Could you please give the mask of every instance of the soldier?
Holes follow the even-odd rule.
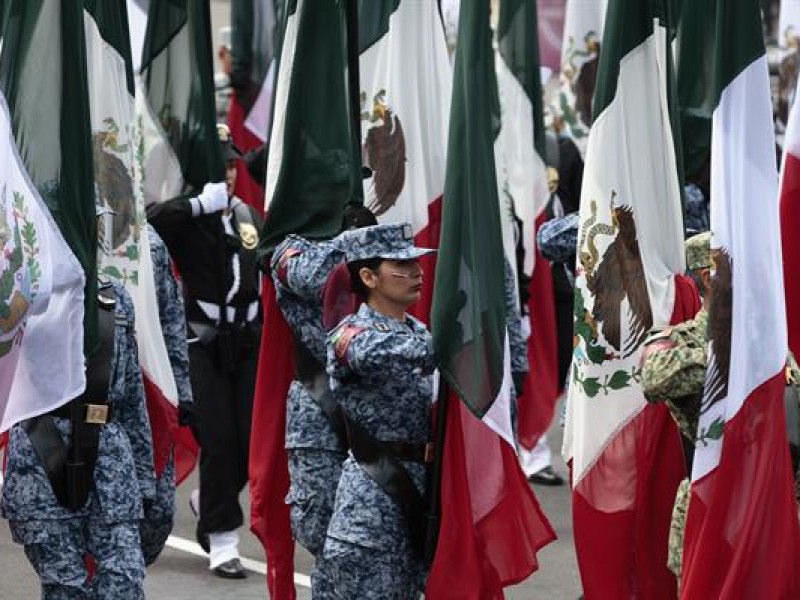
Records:
[[[152,501],[155,495],[151,438],[134,330],[134,310],[131,298],[117,283],[101,286],[98,334],[100,345],[87,365],[87,387],[84,393],[59,409],[24,422],[11,429],[7,454],[7,477],[2,493],[2,515],[8,520],[14,541],[24,545],[25,553],[41,580],[42,597],[51,600],[92,597],[128,599],[142,599],[145,567],[140,544],[139,523],[143,516],[143,502]],[[89,580],[85,559],[86,554],[94,556],[96,572]]]
[[[188,426],[193,410],[186,328],[186,320],[182,296],[171,269],[169,256],[165,245],[152,226],[148,224],[147,228],[159,314],[159,319],[178,393],[179,409],[179,424]],[[145,562],[148,566],[154,562],[160,554],[173,527],[175,508],[175,457],[171,450],[166,467],[156,482],[156,496],[152,502],[146,502],[144,507],[145,517],[140,526],[140,534]]]
[[[529,370],[526,339],[522,330],[522,318],[519,306],[520,301],[512,267],[509,261],[504,259],[504,281],[507,327],[509,342],[511,367],[513,386],[511,402],[511,415],[514,432],[516,432],[517,408],[517,400],[522,394],[526,377]]]
[[[703,306],[695,318],[652,335],[645,343],[642,358],[642,386],[645,397],[649,402],[666,402],[682,434],[687,470],[690,474],[705,379],[707,363],[707,333],[708,315],[707,308],[711,299],[711,275],[710,232],[705,232],[691,237],[685,242],[688,273],[696,283],[703,301]],[[682,559],[684,527],[689,495],[689,478],[681,482],[676,496],[669,538],[668,565],[680,582]]]
[[[334,585],[334,592],[322,598],[404,600],[420,597],[426,572],[421,559],[424,513],[422,499],[425,489],[425,463],[430,457],[430,411],[435,363],[431,336],[421,322],[407,315],[405,311],[419,299],[423,275],[418,258],[432,251],[413,247],[411,227],[406,225],[378,225],[345,234],[346,258],[355,293],[364,301],[356,313],[346,318],[328,337],[327,362],[334,396],[341,404],[352,454],[344,461],[333,514],[326,537],[322,569],[327,571]]]
[[[310,241],[292,234],[276,248],[271,261],[271,270],[279,305],[294,334],[296,374],[287,398],[286,448],[289,456],[290,491],[286,499],[291,508],[290,515],[293,534],[296,540],[315,556],[319,565],[328,524],[331,516],[342,463],[345,459],[347,446],[342,431],[338,431],[319,404],[321,394],[328,388],[325,341],[327,332],[323,324],[322,293],[331,271],[344,260],[344,250],[339,238],[327,241]],[[344,229],[377,224],[374,215],[365,207],[352,206],[345,212]],[[325,573],[315,566],[311,574],[313,597],[325,597],[330,583],[321,578]]]
[[[241,157],[226,125],[218,125],[218,133],[226,165],[226,183],[208,183],[198,196],[190,199],[180,198],[147,206],[148,219],[165,241],[182,277],[189,339],[190,370],[195,412],[192,428],[200,446],[200,473],[199,506],[193,502],[191,506],[199,518],[196,533],[199,544],[210,554],[210,568],[217,576],[234,579],[246,578],[238,553],[238,528],[245,522],[238,496],[248,480],[249,439],[261,328],[261,284],[256,255],[261,218],[257,212],[232,194],[236,179],[236,163]]]
[[[712,264],[710,248],[711,232],[705,232],[686,239],[687,272],[695,282],[703,300],[703,306],[695,318],[652,335],[645,343],[642,359],[642,386],[646,399],[651,402],[665,401],[682,433],[687,473],[691,472],[693,455],[706,376],[708,340],[707,336],[708,316],[707,308],[711,302],[711,272]],[[681,482],[677,492],[670,531],[668,554],[668,566],[680,581],[685,523],[690,493],[690,482],[688,478]],[[797,402],[798,394],[797,387],[800,376],[794,357],[789,352],[786,368],[787,401]],[[797,413],[796,406],[787,406],[787,416]],[[795,421],[791,426],[798,426]]]

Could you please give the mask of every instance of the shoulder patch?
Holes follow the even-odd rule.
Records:
[[[644,349],[641,357],[640,364],[642,364],[651,356],[657,352],[675,348],[677,345],[669,336],[662,333],[645,342]]]
[[[347,324],[342,326],[336,331],[331,340],[333,344],[336,358],[342,364],[347,364],[347,351],[354,337],[366,329],[353,325]]]
[[[277,270],[278,277],[282,283],[286,284],[287,280],[287,274],[288,264],[291,259],[303,253],[301,249],[290,247],[283,252],[278,261]]]

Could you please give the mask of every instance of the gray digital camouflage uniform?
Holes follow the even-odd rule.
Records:
[[[192,403],[192,398],[186,328],[186,319],[181,291],[173,275],[166,246],[153,227],[148,224],[146,228],[149,242],[159,315],[159,319],[178,393],[178,401],[183,404]],[[170,453],[169,461],[156,483],[156,495],[152,502],[146,502],[144,508],[145,515],[140,526],[140,532],[143,554],[147,565],[152,564],[160,554],[173,527],[175,510],[175,475],[174,454]]]
[[[328,370],[335,395],[348,415],[379,440],[422,444],[429,440],[432,379],[435,363],[431,336],[422,323],[410,317],[401,322],[383,315],[363,303],[356,314],[346,318],[328,337]],[[407,525],[400,508],[362,469],[350,455],[344,463],[336,495],[336,502],[324,549],[324,568],[329,570],[336,591],[329,598],[340,600],[362,599],[407,600],[420,597],[424,582],[424,567],[413,555]],[[423,464],[404,462],[405,467],[422,494],[425,484],[425,469]]]
[[[519,298],[517,285],[510,262],[505,258],[504,263],[504,286],[506,310],[506,318],[509,341],[511,370],[514,385],[512,386],[510,406],[512,426],[516,437],[517,425],[517,398],[529,369],[527,350],[527,343],[522,331],[521,314],[519,307]]]
[[[575,212],[562,217],[552,219],[542,224],[537,233],[537,243],[544,257],[552,262],[563,263],[573,260],[576,253],[579,221],[579,214]]]
[[[143,501],[151,501],[155,494],[150,426],[147,415],[134,330],[134,309],[130,298],[122,288],[114,283],[116,327],[108,403],[114,407],[112,421],[102,427],[94,476],[94,487],[85,506],[76,512],[70,512],[58,503],[40,461],[23,428],[19,425],[11,428],[7,453],[7,468],[2,500],[2,516],[8,520],[14,542],[25,545],[25,552],[41,580],[42,596],[50,600],[94,598],[135,599],[144,598],[142,586],[145,570],[139,535],[139,522],[143,515]],[[69,443],[70,419],[54,418],[55,423],[65,442]],[[96,562],[96,573],[89,582],[84,556],[92,553]]]
[[[529,366],[527,355],[527,343],[522,331],[517,287],[511,265],[508,260],[504,260],[505,298],[507,318],[512,373],[524,374],[528,372]]]
[[[290,518],[294,538],[317,558],[317,563],[311,574],[313,597],[326,597],[330,583],[320,566],[322,550],[333,507],[342,464],[347,455],[330,422],[301,382],[294,380],[291,385],[287,399],[286,447],[289,460],[290,488],[286,501],[290,506]],[[312,242],[292,234],[276,248],[271,264],[271,268],[278,304],[295,337],[295,343],[303,345],[323,369],[326,362],[325,340],[326,334],[322,319],[322,293],[330,271],[344,259],[334,241]]]

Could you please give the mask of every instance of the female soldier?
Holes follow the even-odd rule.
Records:
[[[334,508],[325,543],[323,569],[328,570],[334,589],[329,597],[339,599],[361,599],[406,600],[419,597],[424,579],[424,568],[420,558],[421,499],[425,485],[425,461],[429,457],[430,411],[435,363],[431,337],[423,324],[405,313],[420,298],[423,273],[417,259],[433,250],[414,248],[409,224],[371,226],[343,234],[346,259],[356,293],[364,303],[332,332],[328,340],[328,371],[331,376],[331,388],[343,411],[351,452],[343,465]]]

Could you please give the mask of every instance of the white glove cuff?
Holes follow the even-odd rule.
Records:
[[[195,197],[190,199],[191,209],[193,217],[197,217],[203,215],[204,213],[203,207],[201,202],[199,198]]]

